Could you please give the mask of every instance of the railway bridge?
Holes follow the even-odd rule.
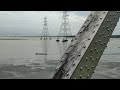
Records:
[[[50,77],[50,79],[90,79],[104,51],[107,46],[107,44],[114,30],[117,25],[117,23],[119,20],[120,15],[120,11],[92,11],[79,31],[75,37],[73,41],[68,48],[62,57],[59,63],[56,68],[52,73]]]

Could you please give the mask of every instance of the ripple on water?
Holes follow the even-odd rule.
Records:
[[[48,78],[53,69],[53,67],[46,67],[44,70],[43,67],[41,68],[32,68],[31,66],[21,65],[17,65],[7,64],[9,65],[6,64],[4,65],[0,65],[0,78],[32,78],[30,79],[35,78]],[[38,65],[37,63],[36,65]]]
[[[118,79],[119,76],[120,78],[120,62],[100,62],[96,69],[94,75],[93,73],[92,78],[106,79]]]

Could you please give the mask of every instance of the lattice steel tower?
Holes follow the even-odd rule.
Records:
[[[42,35],[44,38],[45,41],[49,35],[48,29],[47,18],[46,16],[44,19],[44,24],[43,28]]]
[[[60,29],[60,33],[59,31],[58,37],[56,41],[59,41],[59,37],[62,36],[64,37],[62,41],[64,42],[68,41],[67,38],[68,36],[72,36],[71,29],[70,28],[68,16],[69,16],[68,13],[68,11],[63,11],[62,23]]]

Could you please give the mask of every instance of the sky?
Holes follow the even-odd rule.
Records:
[[[62,15],[63,15],[62,11],[0,11],[0,35],[9,36],[11,35],[16,36],[37,36],[41,35],[41,34],[43,30],[43,25],[44,17],[47,17],[48,25],[48,31],[50,35],[58,35],[58,33],[59,33],[62,20]],[[71,29],[72,34],[74,35],[78,34],[77,33],[80,29],[87,17],[90,13],[90,11],[70,11],[68,12],[69,16],[69,22]],[[119,35],[120,33],[120,22],[119,22],[117,27],[115,29],[113,33],[113,35]]]

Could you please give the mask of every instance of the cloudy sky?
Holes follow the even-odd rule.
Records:
[[[50,35],[58,35],[58,33],[60,30],[61,23],[62,17],[62,13],[63,15],[62,11],[0,11],[0,35],[41,35],[43,29],[43,25],[44,17],[47,17],[48,23],[48,27]],[[79,30],[86,19],[90,12],[91,11],[70,11],[69,14],[69,20],[71,28],[71,32],[74,34],[76,34]],[[120,29],[119,31],[120,25],[120,23],[118,23],[118,25],[115,30],[113,34],[120,34]]]

